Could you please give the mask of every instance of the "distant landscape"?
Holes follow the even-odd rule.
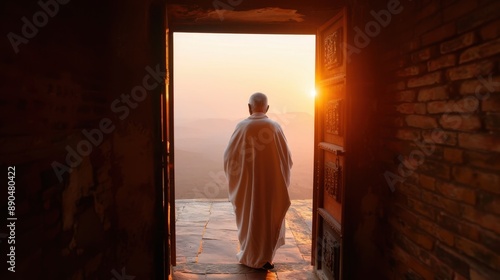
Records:
[[[176,199],[194,198],[201,199],[222,199],[227,198],[227,184],[223,170],[223,154],[232,133],[237,123],[241,120],[217,119],[201,119],[197,120],[175,119],[175,177]],[[313,116],[307,113],[298,112],[298,113],[268,114],[269,117],[279,122],[284,130],[291,151],[294,164],[292,169],[291,182],[289,192],[292,199],[307,199],[312,198],[313,168],[313,135],[314,129]]]

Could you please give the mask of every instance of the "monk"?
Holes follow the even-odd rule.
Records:
[[[288,190],[292,160],[285,136],[279,124],[268,118],[266,114],[269,108],[267,98],[263,93],[254,93],[250,98],[248,105],[250,116],[239,123],[231,137],[224,154],[224,167],[228,182],[229,199],[233,206],[235,212],[240,250],[237,254],[238,262],[253,268],[274,269],[273,260],[276,250],[285,243],[285,215],[290,205]]]

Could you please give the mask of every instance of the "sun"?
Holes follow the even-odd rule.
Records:
[[[310,96],[314,98],[317,94],[316,89],[312,89],[310,92]]]

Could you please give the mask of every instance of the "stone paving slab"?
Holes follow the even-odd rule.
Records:
[[[233,240],[237,241],[238,239],[238,234],[236,229],[232,230],[223,230],[210,228],[206,228],[208,229],[205,229],[205,233],[203,235],[203,239],[222,240],[228,240],[233,241]]]
[[[297,246],[290,244],[285,244],[277,250],[276,255],[275,253],[274,263],[280,264],[283,263],[298,263],[304,261],[300,252]]]
[[[256,279],[262,280],[285,279],[316,280],[310,261],[311,257],[312,205],[312,200],[293,200],[286,217],[286,236],[285,245],[277,250],[274,261],[275,269],[268,271],[250,268],[237,263],[236,256],[238,249],[237,229],[232,205],[229,201],[187,200],[176,200],[177,265],[174,269],[174,280],[219,279],[251,280]]]
[[[202,249],[198,257],[198,262],[201,263],[227,263],[229,264],[237,262],[236,255],[238,251],[238,241],[218,240],[205,240],[204,238],[203,242]]]
[[[200,250],[201,244],[201,238],[197,235],[186,235],[181,238],[177,240],[176,252],[177,256],[188,257],[192,257],[196,258],[198,255]]]

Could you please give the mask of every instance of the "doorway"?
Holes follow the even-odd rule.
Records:
[[[280,123],[288,140],[294,162],[291,181],[290,194],[292,200],[312,199],[313,171],[315,56],[315,35],[272,35],[238,34],[183,33],[173,32],[173,40],[174,82],[175,104],[174,108],[175,198],[183,201],[176,203],[177,217],[182,214],[187,200],[209,201],[207,203],[189,204],[189,207],[199,207],[199,214],[188,228],[177,228],[177,233],[189,231],[189,236],[180,241],[177,237],[177,244],[183,243],[177,250],[178,265],[191,261],[215,260],[198,253],[199,258],[195,260],[193,255],[185,256],[187,247],[201,245],[199,233],[210,230],[206,213],[224,209],[229,213],[233,210],[215,202],[227,202],[227,186],[223,170],[223,153],[232,132],[238,122],[248,116],[247,105],[249,95],[258,91],[268,94],[270,104],[269,117]],[[312,213],[309,213],[304,226],[310,225]],[[299,213],[295,210],[293,219],[300,220]],[[233,252],[228,257],[236,263]],[[234,231],[230,224],[226,231]],[[304,246],[303,250],[310,250],[310,246]],[[199,223],[207,223],[203,226],[199,227]],[[205,248],[210,246],[207,241]]]

